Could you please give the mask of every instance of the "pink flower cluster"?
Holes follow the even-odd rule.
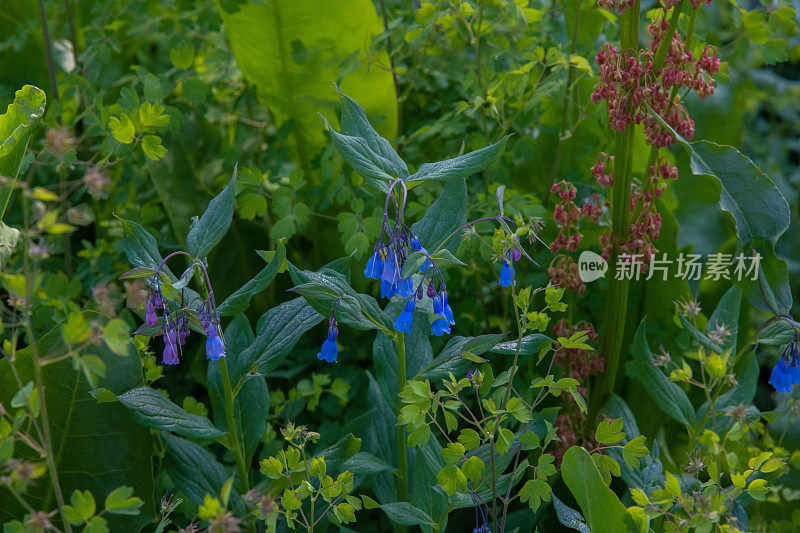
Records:
[[[660,232],[662,219],[656,208],[656,202],[662,195],[668,180],[677,180],[678,176],[677,168],[662,159],[658,164],[651,166],[648,170],[648,178],[651,182],[645,187],[634,185],[630,200],[630,208],[633,218],[628,241],[620,244],[620,253],[628,255],[632,257],[637,256],[637,261],[641,263],[641,271],[646,272],[651,259],[658,251],[654,244],[658,239]],[[613,236],[606,230],[599,238],[603,256],[607,261],[610,256],[613,244]]]
[[[613,169],[614,156],[610,156],[604,152],[600,152],[593,167],[592,167],[591,172],[600,187],[609,188],[613,185],[613,171],[609,167],[609,166]]]
[[[581,218],[587,218],[596,223],[602,213],[599,195],[595,194],[580,209],[575,202],[577,189],[572,184],[566,181],[561,181],[552,186],[550,192],[558,196],[560,202],[555,206],[553,217],[559,229],[559,233],[550,245],[550,249],[556,255],[548,268],[548,273],[550,280],[554,285],[574,291],[581,295],[585,292],[585,285],[578,275],[578,266],[570,256],[557,253],[562,250],[569,252],[577,251],[583,237],[578,228]]]
[[[680,89],[694,90],[701,99],[714,93],[714,76],[721,66],[714,47],[706,46],[699,59],[695,60],[678,33],[674,32],[662,64],[656,70],[655,56],[669,26],[668,20],[662,18],[656,20],[647,27],[651,38],[649,46],[635,54],[619,51],[608,43],[604,43],[594,60],[600,68],[599,76],[600,80],[591,96],[593,102],[607,101],[610,125],[613,130],[624,131],[631,124],[643,124],[648,143],[659,148],[668,146],[677,141],[653,114],[657,115],[681,136],[691,140],[694,133],[694,124],[681,101],[685,95],[679,96]]]

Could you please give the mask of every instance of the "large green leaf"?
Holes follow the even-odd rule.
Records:
[[[373,297],[356,292],[342,275],[329,269],[324,268],[316,272],[298,269],[290,264],[289,271],[295,286],[292,290],[301,294],[315,310],[324,316],[330,317],[336,301],[341,296],[337,318],[351,327],[361,329],[377,329],[393,331],[393,322],[381,308]]]
[[[665,414],[687,426],[693,427],[695,423],[695,413],[691,403],[685,392],[675,383],[671,382],[656,365],[646,338],[645,320],[642,320],[635,334],[632,348],[634,364],[639,381],[653,400]]]
[[[188,413],[157,391],[149,387],[137,387],[117,396],[118,401],[128,409],[136,421],[147,427],[164,431],[170,431],[183,436],[211,439],[221,437],[224,433],[216,428],[207,418]]]
[[[256,337],[252,344],[242,351],[241,356],[229,361],[231,368],[231,379],[235,383],[250,370],[253,366],[257,366],[260,372],[268,372],[274,369],[291,350],[300,338],[310,329],[324,319],[301,297],[283,303],[268,311],[259,321]]]
[[[707,175],[717,179],[720,184],[720,207],[731,214],[736,224],[738,237],[744,254],[749,256],[753,248],[761,255],[760,268],[769,286],[763,289],[773,292],[767,297],[780,307],[779,311],[786,311],[793,305],[786,262],[778,257],[774,249],[775,243],[790,225],[790,211],[788,203],[777,187],[750,159],[731,147],[705,141],[688,142],[677,136],[691,151],[691,171],[697,175]],[[753,304],[763,309],[767,308],[756,281],[745,280],[740,283],[743,290]]]
[[[325,133],[319,122],[318,113],[328,114],[338,107],[338,96],[333,83],[339,82],[343,89],[373,114],[373,121],[386,138],[394,138],[397,127],[397,107],[391,71],[375,66],[389,64],[387,54],[369,50],[372,37],[383,32],[382,25],[373,5],[369,0],[352,0],[345,5],[323,0],[308,0],[301,2],[286,0],[272,0],[267,2],[252,2],[237,5],[234,11],[221,4],[220,11],[235,59],[245,78],[258,89],[259,96],[278,125],[291,122],[293,146],[301,166],[308,172],[310,158],[326,145]]]
[[[72,361],[68,359],[43,367],[42,372],[55,461],[65,500],[73,490],[90,490],[98,501],[102,501],[113,489],[126,484],[134,489],[134,494],[145,502],[141,516],[107,516],[112,531],[136,531],[154,517],[155,512],[154,489],[151,460],[153,452],[153,442],[149,431],[135,422],[122,405],[115,402],[98,404],[89,394],[90,388],[83,373],[73,369]],[[134,348],[129,344],[128,355],[120,357],[104,347],[91,347],[86,351],[100,357],[106,365],[106,373],[98,385],[119,394],[141,383],[141,369],[139,359]],[[55,508],[55,501],[46,476],[26,494],[26,499],[38,509],[49,511]],[[0,402],[7,406],[18,387],[7,358],[0,361]],[[39,354],[67,353],[61,339],[61,331],[57,328],[35,343]],[[18,352],[14,365],[22,383],[34,380],[34,373],[31,347]],[[14,498],[0,489],[0,522],[22,514],[22,509],[16,508]]]
[[[8,106],[6,113],[0,116],[0,175],[15,181],[32,132],[44,113],[46,98],[43,91],[31,85],[25,85],[16,92],[14,102]],[[13,183],[0,186],[0,220],[1,222],[12,191]]]
[[[445,240],[453,232],[467,221],[467,191],[466,182],[463,178],[448,182],[437,199],[426,211],[422,219],[412,225],[411,229],[429,253],[433,253]],[[461,237],[456,235],[447,242],[446,246],[452,253],[457,249]]]
[[[204,496],[208,494],[214,496],[219,495],[222,488],[229,476],[225,469],[209,452],[199,445],[185,439],[167,433],[163,433],[167,448],[164,464],[164,470],[179,489],[188,497],[198,505],[203,503]],[[241,502],[238,496],[234,491],[231,496],[236,505]]]
[[[217,312],[222,316],[231,316],[244,311],[247,309],[253,296],[265,290],[272,282],[280,269],[284,264],[286,257],[285,239],[280,239],[277,246],[275,253],[267,266],[262,269],[257,275],[223,301],[217,308]]]
[[[581,508],[591,533],[621,533],[626,532],[635,533],[639,531],[632,518],[613,491],[607,487],[591,457],[587,451],[581,447],[573,446],[565,453],[561,467],[562,477]]]
[[[200,218],[193,223],[188,233],[186,241],[187,245],[187,251],[196,258],[204,258],[218,244],[229,228],[233,217],[235,198],[235,185],[238,166],[236,167],[229,183],[220,194],[211,200],[207,208]]]
[[[426,163],[421,165],[417,172],[407,178],[409,182],[421,181],[450,180],[461,178],[466,178],[487,168],[497,160],[503,152],[508,135],[494,144],[454,158],[433,163]]]

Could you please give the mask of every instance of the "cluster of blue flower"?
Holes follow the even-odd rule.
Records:
[[[800,349],[798,349],[798,339],[796,336],[794,341],[785,348],[770,376],[769,382],[775,389],[778,393],[790,393],[795,384],[800,385]]]
[[[381,238],[376,245],[373,256],[369,260],[364,273],[366,277],[381,280],[381,297],[390,298],[395,294],[409,299],[395,321],[394,328],[398,331],[410,334],[413,323],[413,314],[417,304],[425,295],[432,300],[435,318],[431,325],[431,334],[438,335],[449,334],[451,325],[455,324],[453,313],[448,301],[446,287],[441,273],[427,251],[421,244],[418,238],[403,226],[399,232],[390,230],[389,244],[385,244]],[[423,276],[415,290],[411,278],[402,278],[401,273],[406,257],[407,248],[425,254],[425,261],[419,269]],[[433,276],[439,276],[440,290],[436,290]]]
[[[176,303],[176,311],[171,311],[170,304],[162,294],[158,271],[153,278],[145,305],[145,324],[150,327],[158,326],[159,320],[156,310],[163,309],[162,333],[165,346],[163,353],[163,364],[174,365],[179,363],[179,346],[183,346],[190,333],[188,312],[189,306],[184,304],[183,292]],[[221,335],[219,315],[216,311],[213,292],[211,292],[206,300],[194,299],[189,305],[200,300],[200,305],[196,310],[200,325],[206,337],[206,355],[209,360],[216,360],[226,355],[223,341]]]

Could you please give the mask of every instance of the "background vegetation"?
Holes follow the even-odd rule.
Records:
[[[795,531],[800,527],[800,430],[797,393],[777,394],[766,381],[796,333],[781,320],[760,327],[779,312],[796,317],[800,295],[800,42],[796,2],[717,2],[694,10],[686,0],[676,31],[692,33],[695,58],[710,43],[722,62],[713,96],[682,100],[694,123],[694,139],[733,146],[772,180],[768,182],[744,157],[725,167],[726,176],[743,176],[744,196],[767,201],[744,205],[745,223],[719,207],[729,191],[720,172],[692,169],[692,150],[678,142],[660,153],[679,170],[657,203],[662,227],[654,246],[672,256],[773,249],[780,259],[768,279],[771,310],[754,284],[737,286],[729,280],[631,282],[621,315],[608,315],[609,277],[544,299],[553,260],[555,184],[565,179],[575,185],[578,204],[605,192],[591,173],[599,152],[616,153],[606,104],[590,98],[600,76],[595,56],[605,42],[619,43],[625,17],[590,0],[540,1],[185,1],[4,0],[0,8],[0,102],[10,110],[0,118],[0,333],[0,520],[6,531],[170,531],[195,525],[215,531],[285,529],[293,507],[284,489],[302,479],[334,506],[317,522],[316,530],[386,531],[395,529],[556,531],[560,528],[597,531],[633,529]],[[497,189],[504,188],[504,212],[535,233],[512,292],[496,284],[510,236],[479,226],[490,247],[476,238],[452,241],[451,252],[466,265],[447,268],[447,287],[456,322],[452,338],[416,333],[408,345],[408,377],[433,383],[398,402],[397,348],[390,335],[340,322],[338,364],[317,360],[332,302],[295,288],[327,265],[354,294],[377,296],[378,288],[361,274],[382,229],[385,194],[339,155],[320,114],[335,132],[346,130],[339,90],[359,104],[379,135],[389,140],[411,170],[505,141],[496,158],[453,181],[429,181],[410,188],[405,219],[416,233],[438,215],[450,223],[498,215]],[[256,372],[233,396],[196,333],[185,344],[179,366],[162,365],[162,337],[139,335],[154,261],[184,247],[191,223],[228,190],[233,221],[204,260],[218,306],[252,279],[261,280],[221,312],[229,359],[251,349]],[[479,489],[463,465],[474,455],[487,469],[502,432],[448,460],[448,439],[435,434],[447,465],[424,460],[426,445],[409,443],[405,496],[398,479],[397,409],[446,390],[442,380],[466,378],[468,367],[492,386],[464,382],[487,398],[499,394],[512,438],[502,455],[509,501],[492,510],[492,487]],[[575,386],[555,381],[575,375],[569,358],[589,357],[581,347],[545,343],[586,329],[591,350],[606,356],[603,337],[618,329],[620,370],[609,388],[596,367]],[[639,127],[629,126],[633,183],[644,183],[651,152]],[[453,341],[463,337],[488,344],[438,373],[422,372],[440,354],[469,352]],[[527,417],[514,415],[505,392],[514,351],[521,400],[537,407]],[[663,4],[636,1],[642,25],[634,44],[648,46],[647,22],[662,15]],[[583,248],[601,251],[601,233],[613,225],[605,214],[597,225],[582,221]],[[293,448],[309,459],[285,477]],[[316,456],[339,486],[328,495]],[[123,399],[143,386],[161,395]],[[638,458],[624,457],[621,447],[643,435],[633,446]],[[599,485],[580,492],[577,481],[595,477]],[[518,291],[528,287],[531,305],[517,305]],[[162,406],[164,412],[147,415],[136,405]],[[232,382],[252,370],[238,361]],[[670,354],[666,372],[657,367],[659,353]],[[441,199],[459,194],[464,196],[454,209]],[[400,309],[394,302],[384,317],[390,324]],[[166,285],[178,284],[180,261]],[[712,336],[718,324],[729,328],[721,338]],[[716,372],[712,353],[727,359]],[[530,463],[517,470],[521,448]],[[588,417],[574,396],[588,399]],[[624,420],[620,428],[595,416]]]

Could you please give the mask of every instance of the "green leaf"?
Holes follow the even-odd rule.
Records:
[[[213,439],[221,436],[225,433],[219,430],[206,418],[190,414],[166,398],[157,391],[149,387],[138,387],[116,397],[129,411],[137,422],[147,427],[164,431],[169,431],[184,436]]]
[[[16,91],[13,103],[9,104],[5,113],[0,116],[0,175],[7,177],[15,181],[32,132],[44,114],[46,99],[45,92],[32,85],[25,85],[20,89]],[[13,183],[0,186],[0,221],[2,221],[13,187]]]
[[[181,39],[175,46],[170,49],[170,58],[172,63],[176,68],[184,70],[190,68],[194,61],[195,52],[194,49],[190,43],[184,39]]]
[[[520,490],[519,495],[521,503],[528,502],[530,508],[533,512],[537,511],[543,501],[550,501],[551,493],[551,488],[546,482],[539,479],[534,480],[528,480]]]
[[[237,167],[235,167],[231,180],[221,193],[210,201],[208,207],[199,220],[192,224],[186,239],[187,250],[194,258],[204,258],[218,244],[229,228],[233,217],[235,197],[235,184],[237,172]]]
[[[142,149],[148,158],[153,161],[157,161],[164,157],[166,153],[166,149],[162,144],[161,138],[156,135],[145,135],[142,141]]]
[[[739,311],[741,304],[742,292],[738,287],[734,286],[725,292],[708,321],[707,331],[709,332],[718,325],[725,325],[731,333],[720,345],[720,351],[724,351],[729,349],[734,353],[736,353],[738,333]]]
[[[1,221],[0,222],[0,266],[9,258],[17,244],[19,239],[20,233],[16,228],[10,227]]]
[[[361,445],[361,439],[355,437],[351,434],[347,434],[338,441],[315,456],[324,458],[329,470],[336,470],[344,463],[355,456],[360,451]]]
[[[577,511],[571,508],[562,502],[553,493],[553,505],[558,519],[561,524],[565,526],[578,531],[581,533],[591,533],[591,532],[582,515]]]
[[[464,491],[467,487],[467,479],[463,472],[455,465],[451,464],[448,464],[441,469],[437,475],[437,481],[438,483],[448,495],[452,495],[459,491]]]
[[[422,218],[411,227],[412,233],[418,237],[421,243],[430,253],[434,253],[448,236],[467,221],[467,189],[465,179],[451,181],[446,184],[438,198],[428,208]],[[456,235],[447,242],[446,248],[453,252],[457,249],[461,239],[461,235]]]
[[[635,524],[625,508],[613,491],[607,487],[588,452],[581,447],[573,446],[566,452],[562,461],[561,470],[562,478],[580,506],[589,528],[592,533],[638,533],[639,529]]]
[[[41,367],[53,446],[53,459],[59,467],[59,479],[65,499],[75,490],[89,491],[100,501],[121,485],[132,487],[135,494],[143,498],[145,503],[139,516],[106,516],[110,528],[115,531],[138,531],[155,517],[155,507],[152,495],[155,489],[152,472],[153,440],[149,430],[137,424],[123,406],[116,402],[99,404],[89,395],[90,387],[83,372],[73,368],[72,360],[66,359]],[[119,394],[140,384],[142,372],[139,357],[120,357],[111,352],[105,345],[90,348],[91,356],[101,359],[106,368],[104,376],[98,379],[97,385]],[[37,339],[37,353],[55,357],[68,351],[57,328]],[[0,361],[0,403],[8,406],[18,387],[14,375],[9,369],[7,359]],[[48,483],[36,483],[26,491],[25,499],[37,508],[50,508],[53,496]],[[0,524],[26,512],[4,488],[0,487]],[[15,369],[23,383],[34,380],[34,372],[30,346],[16,353]]]
[[[634,364],[638,378],[649,395],[664,413],[688,427],[693,427],[695,423],[695,412],[689,399],[680,387],[669,380],[655,363],[646,338],[645,320],[642,320],[635,334],[632,348]]]
[[[614,420],[602,419],[598,426],[595,435],[596,442],[603,444],[615,444],[621,441],[625,438],[625,434],[622,432],[623,426],[623,419],[618,419]]]
[[[445,462],[451,464],[456,463],[461,460],[466,450],[464,445],[457,442],[453,443],[451,442],[441,451],[441,455]]]
[[[399,174],[399,169],[394,166],[392,162],[373,152],[365,139],[341,134],[336,132],[323,117],[324,126],[329,130],[331,139],[339,154],[351,165],[358,175],[383,192],[388,192],[390,184]]]
[[[717,179],[721,185],[720,196],[720,207],[731,214],[735,222],[739,241],[746,257],[754,247],[761,256],[760,270],[764,273],[768,286],[764,288],[773,293],[779,307],[778,311],[784,312],[791,308],[792,300],[786,262],[777,256],[774,249],[775,243],[790,225],[790,211],[788,203],[776,185],[748,158],[730,146],[719,145],[708,141],[687,142],[679,136],[675,137],[687,146],[692,152],[691,165],[694,175],[708,175]],[[739,284],[752,303],[762,309],[766,309],[757,281],[743,281]]]
[[[399,156],[388,140],[380,136],[370,123],[363,108],[351,98],[339,91],[342,106],[341,125],[342,133],[346,135],[363,138],[371,151],[391,163],[391,168],[395,170],[395,177],[406,178],[409,174],[406,164]]]
[[[496,161],[503,152],[508,136],[504,136],[501,140],[494,144],[466,154],[450,159],[433,163],[426,163],[421,165],[417,172],[407,178],[407,182],[442,180],[454,180],[460,178],[466,178],[487,168]]]
[[[275,369],[303,335],[323,319],[303,298],[297,298],[280,304],[266,312],[258,321],[256,337],[252,344],[242,351],[240,356],[229,361],[231,379],[235,383],[251,369],[255,366],[259,372],[269,372]]]
[[[649,455],[649,451],[645,445],[647,438],[641,435],[624,444],[622,451],[623,459],[627,466],[632,469],[640,467],[640,459]]]
[[[263,269],[253,278],[223,301],[217,308],[217,312],[222,316],[232,316],[236,314],[244,312],[249,306],[252,297],[266,289],[272,282],[277,274],[284,265],[286,257],[285,239],[278,240],[276,251],[267,266]]]
[[[428,514],[407,502],[392,502],[394,503],[381,504],[380,507],[391,521],[398,524],[410,526],[417,525],[422,525],[433,526],[435,523]]]
[[[135,222],[118,217],[123,229],[122,245],[128,260],[131,264],[138,268],[149,269],[155,272],[163,260],[159,251],[156,239],[139,224]],[[162,270],[169,272],[166,267]]]
[[[277,126],[288,124],[291,137],[291,147],[299,166],[306,166],[315,154],[323,149],[327,142],[325,133],[319,126],[317,114],[320,110],[335,108],[339,99],[332,82],[339,80],[343,90],[361,103],[375,119],[384,119],[378,128],[387,138],[395,137],[397,128],[397,108],[392,75],[389,70],[373,68],[375,63],[390,64],[386,52],[372,50],[369,43],[383,32],[382,24],[370,0],[353,0],[345,10],[324,0],[311,0],[300,3],[287,0],[277,0],[269,3],[254,2],[239,3],[235,12],[220,4],[220,12],[236,63],[247,81],[258,89],[258,96]],[[371,55],[371,61],[359,61],[352,67],[341,66],[355,53]]]
[[[119,142],[125,144],[130,144],[133,142],[135,135],[135,128],[133,123],[127,114],[123,113],[119,117],[113,116],[109,118],[109,125],[113,137]]]
[[[395,467],[369,453],[360,451],[353,456],[345,461],[342,465],[342,469],[351,472],[355,475],[362,475],[366,476],[382,472],[387,472],[394,471]]]
[[[203,503],[204,497],[208,494],[215,495],[220,493],[228,478],[225,468],[207,451],[199,445],[187,440],[168,433],[163,433],[167,448],[164,460],[164,469],[176,486],[190,499],[198,505]],[[231,498],[238,503],[239,497],[235,492]]]
[[[136,515],[140,513],[139,509],[144,503],[140,498],[133,496],[133,488],[122,486],[109,493],[105,500],[104,507],[107,512],[114,514]]]
[[[295,285],[293,290],[302,294],[311,306],[325,317],[331,316],[334,303],[338,297],[342,297],[342,309],[347,312],[343,312],[340,319],[350,326],[359,329],[381,329],[385,331],[393,331],[393,322],[381,308],[373,297],[355,292],[341,274],[323,268],[320,272],[301,271],[292,265],[290,269],[290,274]]]
[[[510,449],[512,444],[514,441],[514,434],[509,428],[503,428],[498,431],[497,436],[497,445],[496,445],[498,453],[504,454]]]
[[[523,337],[520,347],[520,355],[530,355],[537,354],[545,346],[553,341],[548,336],[538,333]],[[517,340],[509,340],[511,341],[500,342],[491,349],[491,353],[496,353],[506,355],[515,355],[517,347]]]
[[[473,456],[464,461],[461,467],[462,471],[468,479],[475,483],[479,483],[481,480],[483,472],[486,470],[486,466],[482,460],[475,456]]]
[[[130,329],[127,323],[123,319],[116,318],[109,321],[103,328],[103,339],[107,346],[116,354],[122,356],[128,355],[131,346],[130,341]]]

